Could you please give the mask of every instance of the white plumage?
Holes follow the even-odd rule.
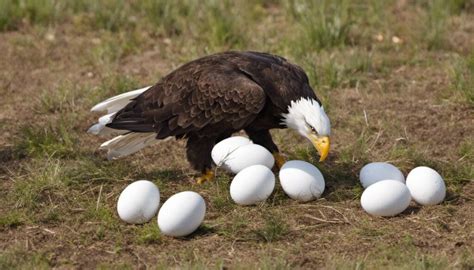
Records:
[[[155,133],[141,133],[131,132],[124,135],[117,136],[110,140],[105,142],[101,145],[99,149],[107,149],[107,158],[110,160],[115,159],[132,154],[140,150],[145,147],[157,142]]]
[[[93,107],[90,111],[97,112],[107,111],[108,114],[115,112],[116,112],[126,106],[130,101],[132,99],[136,97],[150,88],[152,86],[148,86],[143,88],[124,93],[110,98],[106,100],[101,102]]]
[[[331,131],[330,120],[325,112],[324,107],[320,105],[316,100],[308,98],[302,98],[296,101],[292,101],[288,109],[288,113],[283,115],[283,124],[299,132],[301,135],[306,136],[310,133],[310,128],[313,127],[317,131],[319,135],[325,136],[329,136]]]
[[[134,98],[138,96],[150,88],[151,86],[150,86],[124,93],[110,98],[94,106],[90,111],[97,112],[108,112],[99,118],[97,123],[90,127],[88,131],[89,133],[101,136],[115,135],[119,134],[119,135],[110,140],[107,141],[102,144],[99,149],[106,149],[108,159],[116,159],[136,152],[147,146],[157,142],[155,133],[151,132],[147,133],[141,133],[131,132],[127,130],[119,130],[106,127],[107,124],[111,122],[118,111],[123,108]]]

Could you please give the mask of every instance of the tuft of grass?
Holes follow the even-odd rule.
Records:
[[[0,229],[8,229],[15,228],[23,224],[24,222],[24,217],[19,212],[15,211],[12,211],[4,215],[0,216]]]
[[[288,232],[288,227],[286,223],[283,218],[277,215],[271,215],[269,214],[264,216],[265,220],[264,226],[254,231],[255,235],[261,240],[268,242],[272,242],[277,241],[284,237]]]
[[[183,1],[177,2],[162,0],[146,0],[134,3],[137,10],[144,13],[147,19],[151,22],[152,28],[155,33],[160,33],[169,36],[178,36],[182,34],[186,31],[188,26],[186,22],[190,15],[196,8],[193,1]]]
[[[293,0],[288,2],[286,10],[299,26],[300,35],[295,44],[298,49],[300,54],[306,51],[318,51],[329,48],[337,47],[349,43],[349,36],[350,28],[352,23],[351,16],[350,2],[345,0],[333,1],[324,0],[322,1],[299,1]]]
[[[207,34],[207,39],[210,49],[213,50],[219,49],[224,47],[229,48],[244,47],[246,43],[245,30],[241,28],[242,24],[239,23],[238,18],[240,17],[232,16],[232,8],[231,1],[219,1],[215,2],[208,2],[205,15],[202,32]]]
[[[110,65],[117,64],[120,59],[122,59],[128,55],[138,53],[142,45],[144,37],[142,37],[138,31],[120,31],[115,33],[109,32],[104,32],[94,45],[93,44],[91,49],[87,51],[86,63],[96,67],[105,67]]]
[[[443,49],[447,48],[448,44],[448,37],[449,21],[452,14],[458,13],[466,7],[467,7],[466,1],[463,0],[457,1],[431,0],[433,1],[427,1],[426,13],[427,12],[425,25],[423,29],[424,37],[427,44],[427,48],[430,50],[436,50]]]
[[[143,87],[137,80],[132,77],[117,74],[113,74],[103,78],[100,88],[95,91],[102,95],[100,98],[101,101],[105,97],[109,97],[112,95],[116,95]]]
[[[13,0],[9,1],[0,1],[0,31],[18,30],[24,23],[34,25],[38,24],[45,25],[51,24],[60,18],[61,10],[62,5],[60,1],[44,0]]]
[[[74,86],[69,83],[64,83],[57,87],[52,89],[48,89],[42,92],[39,98],[38,102],[35,107],[38,112],[43,113],[63,113],[74,112],[77,110],[81,109],[79,105],[80,99],[85,90]]]
[[[217,173],[218,176],[212,184],[214,184],[210,187],[212,195],[210,198],[212,203],[211,206],[220,212],[228,212],[235,208],[235,204],[230,197],[228,189],[230,184],[231,180],[227,174],[223,173],[223,171],[218,170]]]
[[[247,223],[245,218],[243,214],[239,212],[236,212],[236,213],[230,216],[230,218],[226,218],[226,222],[223,226],[219,226],[219,228],[217,231],[218,234],[232,239],[237,238],[242,238],[238,236],[241,235],[245,235],[244,231],[247,227]]]
[[[71,132],[72,128],[70,123],[66,122],[67,120],[61,118],[55,122],[51,121],[43,125],[26,125],[21,128],[20,133],[17,140],[16,147],[18,153],[23,153],[32,157],[73,157],[76,153],[76,143],[77,139],[74,133]]]
[[[118,228],[120,221],[115,211],[115,209],[112,209],[106,205],[107,206],[99,206],[98,208],[95,201],[91,201],[88,206],[83,217],[87,220],[90,221],[97,221],[103,224],[107,225],[108,230],[109,229],[114,229]]]
[[[48,258],[47,254],[35,252],[24,250],[18,248],[13,250],[3,251],[0,254],[0,269],[50,269],[52,266]]]
[[[464,59],[459,59],[455,65],[453,69],[452,76],[452,86],[455,90],[460,92],[464,97],[467,103],[474,106],[474,50]]]
[[[24,208],[32,210],[43,208],[43,204],[48,204],[52,198],[50,197],[55,195],[55,191],[62,191],[68,183],[70,179],[66,176],[65,171],[66,169],[64,163],[59,160],[49,159],[43,162],[37,161],[27,165],[23,170],[23,175],[14,176],[14,191],[10,195],[10,200],[15,202],[15,208]]]
[[[346,87],[356,87],[358,84],[365,83],[367,73],[373,72],[372,56],[371,52],[364,50],[352,50],[347,53],[340,51],[322,51],[318,53],[310,54],[309,53],[299,61],[302,67],[307,73],[310,83],[314,88],[318,96],[322,98],[326,111],[329,107],[329,104],[325,101],[329,98],[331,90]]]
[[[156,222],[152,222],[155,220],[146,224],[142,226],[138,226],[137,228],[136,237],[136,242],[139,244],[157,244],[161,242],[161,235],[159,229],[156,224]]]
[[[140,172],[140,166],[135,166],[128,161],[123,159],[121,160],[115,160],[112,162],[105,160],[95,156],[88,157],[85,157],[75,160],[73,164],[69,164],[66,174],[70,179],[70,183],[79,186],[92,183],[96,184],[115,183],[118,181],[123,181],[132,179],[136,174]]]
[[[110,0],[96,1],[84,0],[82,1],[77,1],[74,8],[76,12],[79,11],[85,12],[87,14],[92,14],[92,16],[88,18],[89,23],[93,29],[102,29],[114,32],[124,29],[132,28],[134,26],[134,22],[126,11],[129,7],[124,0]]]
[[[474,138],[467,138],[466,140],[461,143],[458,150],[460,158],[459,160],[464,160],[467,162],[474,162]]]

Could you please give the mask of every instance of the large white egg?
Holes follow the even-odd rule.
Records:
[[[275,184],[275,177],[272,171],[264,165],[253,165],[242,170],[235,176],[230,186],[230,193],[231,197],[237,204],[244,205],[251,205],[265,200],[272,194]]]
[[[263,165],[268,168],[272,168],[274,164],[274,158],[272,154],[265,148],[257,144],[249,144],[237,148],[231,153],[224,158],[221,162],[221,166],[228,171],[233,173],[237,173],[246,168],[253,165]]]
[[[409,191],[405,184],[397,180],[383,180],[369,186],[363,193],[361,197],[361,204],[363,208],[367,213],[378,216],[394,216],[404,211],[409,205],[411,200],[411,196]]]
[[[434,205],[439,203],[443,201],[445,197],[446,193],[446,189],[444,181],[440,174],[434,170],[428,167],[421,166],[414,169],[409,173],[407,177],[406,184],[410,192],[413,199],[418,203],[422,205]]]
[[[162,206],[158,214],[157,222],[162,233],[169,236],[180,237],[188,235],[195,231],[200,226],[204,219],[206,208],[205,201],[198,193],[190,191],[184,191],[176,194],[170,197]]]
[[[360,174],[360,181],[363,187],[366,188],[371,185],[379,181],[386,180],[390,179],[398,181],[405,184],[405,179],[403,174],[398,168],[393,165],[389,163],[383,162],[373,162],[368,164],[367,164],[361,169]]]
[[[319,198],[325,190],[325,184],[324,177],[317,167],[307,162],[297,160],[293,160],[285,163],[280,170],[279,175],[281,185],[286,194],[293,199],[305,202]]]
[[[123,190],[118,199],[117,206],[117,211],[121,219],[127,223],[136,224],[144,223],[150,220],[157,212],[160,202],[160,195],[158,187],[152,182],[145,180],[140,180],[130,184]]]
[[[245,145],[252,144],[251,140],[245,137],[239,136],[235,136],[223,140],[216,144],[213,148],[211,152],[211,156],[215,164],[219,166],[223,164],[223,160],[226,158],[238,148]]]

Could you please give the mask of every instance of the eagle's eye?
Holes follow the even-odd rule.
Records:
[[[315,128],[309,124],[309,123],[305,121],[305,124],[308,129],[312,131],[310,132],[316,134],[317,133]]]
[[[309,125],[306,121],[305,125],[306,123],[306,127],[310,130],[311,130],[311,133],[315,133],[316,135],[316,130],[313,126]]]

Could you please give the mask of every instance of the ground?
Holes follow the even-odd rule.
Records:
[[[324,269],[474,269],[474,50],[474,2],[468,1],[297,1],[270,0],[248,1],[91,1],[19,0],[0,2],[0,198],[0,269],[59,268],[151,268]],[[325,176],[327,188],[321,199],[301,204],[287,197],[278,184],[270,199],[258,206],[242,207],[233,203],[228,193],[231,176],[218,169],[216,182],[196,186],[192,179],[196,176],[185,159],[182,141],[166,141],[122,160],[108,161],[98,147],[103,140],[85,132],[98,116],[88,110],[96,103],[110,96],[154,83],[176,67],[199,56],[232,49],[264,51],[282,55],[305,69],[318,96],[322,99],[332,123],[332,150],[326,163],[320,163],[313,147],[293,131],[274,130],[275,140],[288,159],[302,159],[317,165]],[[418,165],[430,166],[439,171],[446,181],[448,193],[442,205],[420,207],[414,203],[402,214],[391,218],[372,217],[360,208],[361,188],[357,174],[364,164],[373,161],[390,161],[406,173]],[[193,190],[205,197],[208,210],[203,225],[189,237],[176,239],[160,235],[155,219],[144,225],[128,225],[120,221],[115,210],[117,198],[126,185],[138,179],[149,179],[159,186],[163,201],[178,191]]]

